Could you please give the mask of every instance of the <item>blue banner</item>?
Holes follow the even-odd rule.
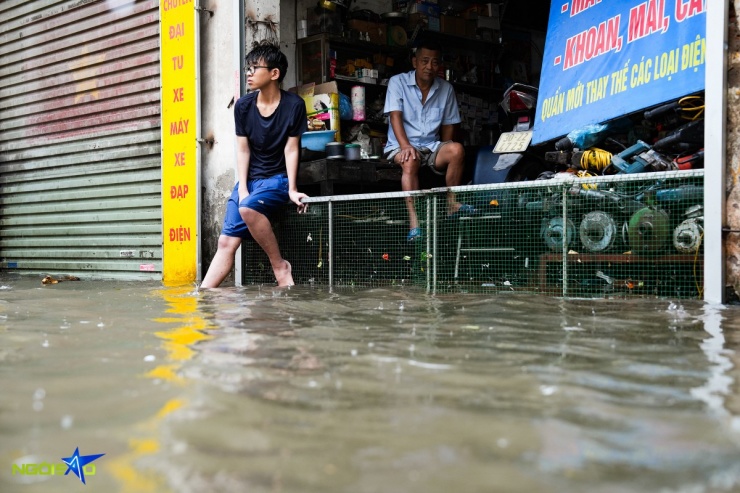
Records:
[[[536,144],[557,138],[586,125],[605,121],[703,90],[705,67],[706,0],[552,0],[541,75],[533,140]]]

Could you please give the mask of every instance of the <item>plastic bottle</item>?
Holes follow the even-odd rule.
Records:
[[[353,114],[352,119],[356,121],[365,121],[365,87],[358,85],[351,88],[351,101]]]
[[[610,135],[626,131],[633,125],[629,118],[623,117],[604,123],[587,125],[579,129],[572,131],[565,137],[559,140],[555,144],[556,150],[570,150],[574,148],[583,149],[587,149],[597,145]]]

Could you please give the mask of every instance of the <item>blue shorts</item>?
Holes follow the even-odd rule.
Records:
[[[251,237],[247,227],[239,212],[239,207],[246,207],[254,210],[264,215],[269,219],[289,201],[289,184],[287,175],[280,174],[266,179],[249,180],[247,184],[249,194],[239,205],[238,182],[235,186],[229,199],[221,233],[223,235],[233,237],[247,238]]]

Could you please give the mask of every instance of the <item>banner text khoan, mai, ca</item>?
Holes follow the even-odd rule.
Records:
[[[597,0],[578,0],[568,3],[552,4],[542,71],[538,105],[533,140],[535,144],[556,138],[588,124],[602,122],[702,90],[704,86],[705,48],[705,0],[660,0],[613,2]]]

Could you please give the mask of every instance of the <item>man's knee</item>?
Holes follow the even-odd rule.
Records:
[[[420,167],[420,159],[411,159],[406,161],[398,163],[401,167],[404,174],[418,174]]]
[[[465,151],[463,146],[456,142],[451,142],[440,148],[436,156],[434,163],[434,167],[439,173],[449,169],[458,169],[464,162]]]
[[[464,160],[465,155],[465,151],[463,145],[457,142],[453,142],[446,145],[450,154],[450,162],[454,161],[461,162]]]

